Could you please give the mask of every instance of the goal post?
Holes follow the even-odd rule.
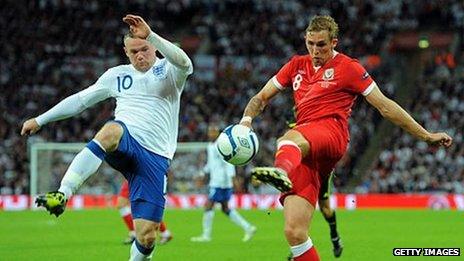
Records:
[[[85,147],[86,143],[66,143],[44,142],[31,143],[29,148],[30,164],[30,193],[31,197],[35,197],[36,195],[57,189],[64,173],[71,162],[75,155]],[[179,180],[185,184],[193,184],[194,178],[200,171],[205,162],[205,155],[208,142],[182,142],[178,144],[176,152],[170,168],[176,177],[180,177]],[[121,174],[104,163],[97,172],[88,179],[79,191],[80,193],[99,194],[113,194],[118,190],[123,178]],[[188,193],[190,189],[181,189],[183,193]]]

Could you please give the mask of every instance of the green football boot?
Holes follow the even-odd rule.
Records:
[[[49,192],[44,195],[40,195],[36,198],[35,202],[38,207],[45,207],[50,214],[50,215],[53,214],[57,217],[63,213],[65,209],[67,201],[66,197],[64,193],[57,191],[53,191],[55,192]]]

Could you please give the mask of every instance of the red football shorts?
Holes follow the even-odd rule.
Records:
[[[119,196],[125,198],[129,199],[129,187],[127,179],[126,181],[125,179],[121,186]]]
[[[347,128],[336,118],[331,117],[299,125],[293,128],[302,134],[310,144],[310,151],[308,155],[302,159],[302,163],[293,171],[289,173],[289,177],[293,184],[293,189],[289,192],[282,194],[279,201],[283,204],[285,197],[288,195],[296,194],[306,199],[315,208],[321,185],[324,179],[328,179],[337,162],[342,158],[347,148],[349,138]]]

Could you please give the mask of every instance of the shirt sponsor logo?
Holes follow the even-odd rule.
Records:
[[[334,82],[324,81],[318,81],[318,82],[322,88],[327,88],[331,86],[332,85],[336,85],[338,84]]]
[[[333,80],[334,78],[334,69],[332,68],[330,68],[325,70],[323,76],[323,80],[328,81]]]

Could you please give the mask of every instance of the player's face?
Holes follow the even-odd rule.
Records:
[[[153,65],[156,59],[155,53],[155,49],[148,41],[141,39],[129,38],[125,40],[125,45],[124,50],[130,61],[133,66],[139,71],[145,72],[150,69]]]
[[[308,32],[305,37],[306,46],[311,57],[313,62],[313,66],[321,66],[325,64],[329,60],[333,57],[334,51],[334,47],[337,45],[338,41],[337,39],[330,39],[329,33],[327,30],[317,31],[318,32],[312,31]]]

